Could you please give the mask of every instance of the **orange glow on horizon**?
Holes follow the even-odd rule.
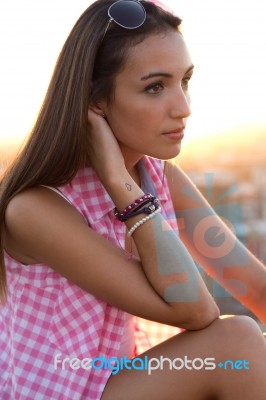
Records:
[[[235,132],[234,136],[230,135],[230,140],[238,136],[238,126],[266,125],[265,105],[266,101],[266,58],[264,49],[266,44],[266,25],[264,19],[266,12],[266,2],[257,0],[255,8],[253,0],[242,0],[239,8],[239,2],[220,0],[165,0],[165,4],[183,19],[182,31],[187,42],[195,65],[195,75],[191,83],[192,115],[189,120],[185,142],[188,148],[192,142],[201,142],[201,138],[218,136],[223,132]],[[1,4],[0,23],[0,49],[1,53],[0,74],[1,91],[0,96],[1,115],[0,124],[0,149],[1,153],[12,147],[19,147],[24,140],[36,116],[45,92],[57,56],[68,33],[78,17],[88,5],[87,1],[58,0],[53,2],[28,0],[10,0]]]

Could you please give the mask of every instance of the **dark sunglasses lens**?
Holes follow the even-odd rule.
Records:
[[[125,28],[132,29],[136,28],[142,25],[146,18],[146,13],[144,8],[139,2],[132,0],[121,0],[111,5],[108,11],[109,17],[113,19],[116,23]]]

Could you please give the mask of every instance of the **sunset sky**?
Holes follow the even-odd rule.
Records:
[[[235,127],[258,124],[266,125],[266,25],[265,21],[266,11],[266,0],[165,0],[164,3],[183,19],[183,33],[190,49],[195,68],[195,75],[191,84],[192,106],[192,115],[187,131],[187,141],[227,131]],[[67,35],[77,18],[90,3],[90,1],[76,0],[0,0],[0,148],[5,149],[14,143],[17,145],[22,142],[34,119],[40,105],[59,51]]]

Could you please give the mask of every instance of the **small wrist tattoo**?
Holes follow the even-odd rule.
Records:
[[[132,190],[132,186],[130,184],[126,183],[125,184],[125,185],[128,191],[131,191]]]

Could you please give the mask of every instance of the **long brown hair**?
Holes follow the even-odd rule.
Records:
[[[147,16],[145,23],[137,29],[125,29],[111,22],[105,35],[104,34],[109,19],[107,11],[113,0],[98,0],[88,7],[75,24],[66,41],[59,56],[44,100],[36,121],[29,138],[25,146],[5,173],[1,183],[0,204],[0,296],[6,298],[6,277],[4,264],[3,249],[4,221],[6,207],[11,199],[22,190],[39,185],[59,186],[68,182],[73,178],[80,167],[85,165],[88,160],[87,150],[88,146],[87,141],[89,130],[87,116],[88,106],[102,97],[111,102],[115,76],[122,67],[126,59],[127,53],[131,47],[144,40],[147,35],[177,29],[181,22],[179,18],[148,1],[141,2],[146,10]]]

